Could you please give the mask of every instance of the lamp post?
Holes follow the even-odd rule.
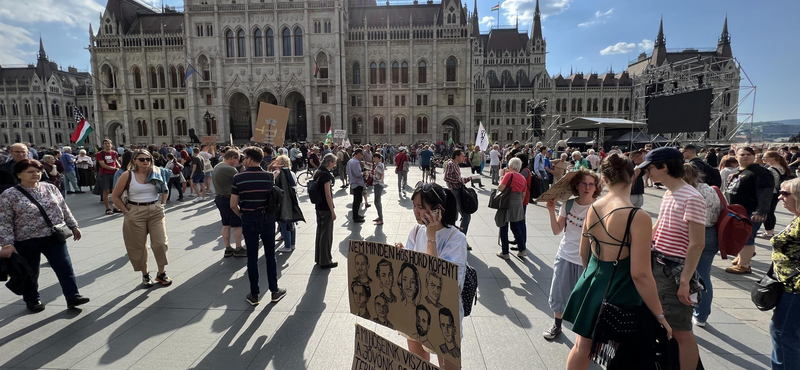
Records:
[[[211,120],[211,116],[209,112],[207,111],[206,111],[204,116],[203,117],[206,124],[206,129],[207,135],[211,135],[211,124],[210,126]]]

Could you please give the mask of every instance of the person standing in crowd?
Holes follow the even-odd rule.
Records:
[[[205,167],[205,159],[199,154],[201,153],[199,149],[195,148],[193,152],[191,164],[191,170],[189,178],[191,179],[191,188],[196,195],[195,202],[198,202],[206,200],[206,193],[204,185],[205,179],[204,169]]]
[[[489,154],[490,160],[490,174],[492,181],[492,185],[499,185],[499,179],[500,163],[501,155],[499,151],[499,145],[494,144]]]
[[[711,312],[711,304],[713,297],[713,289],[710,275],[712,263],[719,249],[716,223],[722,208],[717,191],[709,185],[700,181],[702,177],[697,167],[692,163],[685,163],[683,180],[689,185],[697,189],[704,199],[706,204],[704,225],[705,227],[705,237],[704,247],[696,268],[705,289],[700,296],[700,302],[694,307],[692,321],[693,325],[699,327],[705,327],[708,318]]]
[[[426,145],[420,153],[420,166],[422,173],[423,182],[428,182],[428,178],[431,167],[431,160],[434,155],[433,151],[430,147]]]
[[[398,196],[406,196],[407,177],[410,167],[410,159],[408,155],[405,147],[400,147],[398,154],[394,157],[394,161],[396,166],[396,173],[398,177]]]
[[[63,196],[64,192],[62,188],[62,180],[63,176],[58,169],[54,155],[47,154],[43,156],[41,164],[42,164],[44,170],[43,172],[45,181],[50,183],[56,186],[61,191]]]
[[[497,209],[494,218],[496,226],[500,228],[501,250],[496,256],[506,260],[510,259],[509,248],[508,230],[510,225],[511,230],[514,235],[518,250],[517,256],[521,258],[527,257],[526,242],[522,228],[525,221],[523,206],[523,202],[526,191],[526,179],[519,172],[522,167],[522,161],[517,157],[510,159],[508,166],[508,170],[498,186],[497,190],[501,192],[511,189],[509,204],[508,209]]]
[[[319,267],[324,269],[337,267],[339,263],[332,260],[333,230],[336,218],[335,207],[333,201],[333,196],[331,187],[334,177],[331,172],[336,164],[336,156],[331,153],[322,158],[322,168],[314,173],[314,179],[317,184],[317,188],[323,201],[315,204],[317,224],[315,243],[315,262]],[[355,150],[360,153],[360,148]],[[356,198],[361,200],[360,196]],[[352,160],[355,159],[355,154]]]
[[[22,158],[14,164],[13,174],[21,183],[0,194],[0,258],[12,258],[15,253],[22,257],[32,273],[31,282],[23,285],[22,295],[28,309],[33,312],[42,312],[46,307],[40,300],[38,285],[41,255],[44,255],[58,280],[67,304],[70,309],[89,302],[89,298],[80,296],[66,242],[54,238],[52,229],[46,220],[47,217],[52,225],[65,224],[72,232],[74,241],[81,240],[81,233],[77,223],[59,190],[53,185],[40,181],[43,169],[41,163],[34,159]]]
[[[466,236],[454,226],[457,218],[457,197],[453,192],[434,183],[424,183],[420,182],[412,194],[413,210],[417,224],[410,231],[405,245],[397,242],[396,247],[428,254],[448,261],[457,265],[457,278],[459,293],[459,298],[464,286],[468,253]],[[433,348],[426,348],[423,344],[407,335],[401,333],[408,341],[409,351],[430,362],[430,354],[435,352]],[[439,366],[446,370],[459,369],[456,365],[439,356]],[[458,333],[463,336],[462,323],[464,315],[462,300],[458,299],[460,323]],[[460,149],[456,149],[453,153],[454,157]]]
[[[587,151],[587,155],[586,159],[589,163],[591,171],[598,171],[600,165],[601,159],[598,155],[594,154],[596,153],[594,149],[590,149]]]
[[[698,190],[684,181],[684,157],[678,149],[667,147],[661,147],[650,152],[638,167],[647,170],[653,180],[665,186],[667,190],[663,197],[657,221],[653,228],[653,273],[665,312],[667,321],[672,328],[680,350],[680,368],[685,369],[696,369],[699,356],[699,349],[692,330],[693,306],[698,303],[697,295],[702,289],[696,269],[705,245],[706,201]],[[676,272],[681,275],[675,277]]]
[[[631,202],[635,208],[641,208],[644,202],[645,184],[644,177],[647,172],[639,168],[635,168],[634,177],[631,190]],[[636,167],[644,161],[644,150],[638,150],[629,153],[629,159]]]
[[[103,142],[103,150],[98,152],[96,155],[96,160],[99,165],[97,184],[101,193],[102,200],[106,209],[104,214],[109,215],[113,213],[109,204],[108,194],[113,188],[113,182],[115,173],[120,167],[118,152],[114,151],[112,141],[106,138]]]
[[[238,173],[237,168],[240,164],[241,155],[237,149],[228,149],[223,156],[223,161],[219,163],[213,168],[212,179],[216,193],[215,200],[215,204],[220,214],[222,226],[221,234],[223,243],[225,246],[224,257],[247,257],[247,252],[242,246],[242,221],[240,217],[232,211],[230,203],[231,193],[234,178]],[[231,233],[233,236],[236,248],[231,248]]]
[[[75,164],[78,177],[78,187],[79,193],[84,186],[91,188],[95,185],[94,170],[94,163],[91,157],[87,156],[87,150],[81,149],[77,158],[76,159],[76,164]]]
[[[320,164],[320,158],[318,153],[319,149],[317,146],[313,146],[310,151],[308,155],[308,162],[309,170],[315,170],[319,168]]]
[[[717,155],[717,150],[714,148],[709,148],[708,153],[705,158],[706,164],[707,162],[710,167],[717,168],[719,163]]]
[[[150,247],[158,264],[158,269],[155,281],[164,286],[172,285],[172,280],[166,273],[165,268],[168,263],[167,253],[168,249],[168,239],[166,234],[164,205],[168,197],[169,191],[167,184],[169,174],[166,169],[152,166],[152,157],[148,151],[143,149],[133,151],[132,159],[127,170],[119,177],[112,194],[112,199],[115,205],[124,214],[123,229],[123,238],[129,259],[135,271],[142,272],[142,286],[151,287],[155,284],[151,278],[148,269],[147,236],[150,235]],[[127,201],[123,202],[121,198],[122,194],[127,192]]]
[[[776,223],[776,217],[775,213],[778,201],[778,197],[782,182],[787,180],[790,173],[790,169],[784,158],[776,151],[767,151],[764,155],[764,161],[767,169],[773,177],[774,183],[774,191],[770,205],[770,207],[763,225],[765,230],[757,236],[768,239],[774,235],[774,230]]]
[[[418,151],[418,147],[415,143],[415,145],[411,146],[409,150],[409,154],[411,161],[411,165],[416,164],[416,160]]]
[[[350,160],[350,156],[346,150],[343,147],[337,154],[337,165],[339,177],[342,182],[341,188],[344,189],[348,187],[347,174],[347,164]]]
[[[276,169],[274,173],[275,179],[275,186],[283,190],[283,196],[281,202],[280,214],[278,218],[279,227],[283,241],[283,246],[276,251],[283,253],[289,253],[295,251],[296,241],[296,223],[300,221],[305,222],[304,216],[299,206],[296,190],[297,188],[297,177],[290,169],[291,164],[289,159],[286,155],[281,155],[276,158],[275,163]]]
[[[570,181],[571,194],[576,197],[563,202],[557,218],[555,211],[556,204],[555,200],[548,201],[546,205],[549,213],[551,229],[555,236],[563,233],[554,262],[548,302],[551,309],[554,313],[555,322],[542,335],[547,340],[553,340],[562,332],[562,316],[571,292],[578,281],[584,269],[580,251],[583,227],[589,208],[602,193],[602,188],[599,177],[594,171],[580,170]]]
[[[63,166],[64,166],[64,176],[66,180],[65,187],[67,194],[72,194],[76,193],[80,194],[85,193],[79,189],[77,176],[76,169],[76,157],[72,155],[72,147],[66,146],[62,148],[63,153],[60,158]]]
[[[732,262],[732,266],[725,269],[726,272],[734,274],[751,274],[750,262],[755,253],[755,238],[768,213],[774,189],[774,182],[773,177],[768,170],[755,163],[755,151],[749,147],[738,148],[737,156],[739,167],[739,171],[731,175],[728,185],[725,189],[725,194],[731,204],[738,204],[744,206],[749,217],[753,227],[751,236],[739,254]]]
[[[297,143],[293,143],[290,149],[289,150],[289,156],[292,162],[292,169],[293,173],[298,171],[299,163],[301,162],[302,158],[303,157],[298,157],[302,155],[297,145]]]
[[[192,161],[191,157],[185,149],[179,152],[180,158],[176,158],[183,168],[182,173],[181,185],[183,193],[187,196],[197,197],[197,194],[192,193],[191,181]],[[186,189],[189,183],[189,193]]]
[[[701,158],[697,156],[697,148],[692,144],[687,144],[683,149],[682,153],[684,158],[687,162],[695,164],[695,165],[700,172],[701,178],[706,183],[712,186],[722,187],[722,183],[721,176],[718,170],[702,160]]]
[[[562,152],[559,158],[550,162],[553,168],[553,183],[558,181],[565,175],[567,171],[568,161],[568,157],[567,153]]]
[[[350,189],[353,196],[352,211],[352,222],[357,223],[362,223],[365,221],[364,217],[360,215],[360,209],[363,193],[366,185],[365,184],[361,164],[361,160],[363,156],[361,149],[355,149],[353,156],[347,164],[347,175],[350,180]]]
[[[612,270],[617,269],[608,294],[608,302],[621,307],[635,307],[644,304],[660,324],[666,328],[668,339],[673,334],[670,324],[666,321],[651,268],[652,220],[647,213],[638,211],[630,202],[630,189],[635,168],[629,160],[618,155],[609,155],[600,168],[604,187],[609,189],[608,194],[591,205],[592,210],[583,221],[585,231],[580,241],[580,256],[584,271],[573,289],[563,313],[563,320],[574,324],[572,330],[578,335],[567,359],[567,370],[588,369],[594,329],[609,282]]]
[[[275,255],[275,215],[271,212],[264,212],[274,184],[273,174],[262,169],[259,165],[263,159],[263,151],[257,147],[249,147],[244,149],[241,164],[245,166],[245,171],[235,175],[231,189],[230,208],[242,221],[242,230],[247,250],[247,271],[250,284],[250,292],[246,297],[247,302],[254,306],[259,304],[260,300],[259,276],[258,265],[259,237],[264,246],[268,285],[271,292],[271,303],[279,302],[286,294],[286,289],[278,287],[277,266]]]
[[[447,163],[444,173],[444,180],[450,190],[452,191],[456,198],[456,202],[461,218],[460,229],[462,233],[467,234],[471,218],[471,214],[463,211],[461,203],[463,194],[463,185],[470,181],[470,177],[461,177],[460,165],[466,158],[466,157],[462,149],[455,149],[452,154],[452,160]]]
[[[772,338],[773,348],[771,358],[772,370],[791,370],[800,368],[800,319],[800,277],[797,273],[800,269],[800,216],[800,179],[792,179],[782,183],[779,197],[785,209],[791,213],[793,217],[785,229],[771,239],[772,249],[772,262],[776,279],[784,282],[784,288],[777,306],[774,310],[770,324],[770,333]]]
[[[479,146],[475,145],[472,152],[470,152],[469,158],[469,162],[471,169],[473,175],[478,174],[477,181],[480,188],[485,188],[482,184],[481,178],[482,174],[482,165],[485,161],[484,157],[484,153],[481,151]],[[475,181],[472,182],[472,187],[475,187]]]
[[[383,225],[383,211],[381,198],[383,190],[386,186],[384,181],[385,171],[385,166],[382,161],[380,154],[374,154],[373,157],[373,166],[370,175],[372,177],[374,189],[374,202],[378,216],[374,221],[376,225]]]
[[[726,155],[721,159],[720,164],[722,168],[720,171],[721,178],[723,185],[720,189],[725,190],[729,184],[731,176],[739,171],[739,164],[737,158],[734,156],[730,156]]]
[[[589,163],[585,158],[582,158],[582,156],[580,152],[576,150],[572,152],[573,166],[573,171],[577,171],[581,169],[582,168],[591,170]]]
[[[798,168],[800,168],[800,148],[796,145],[792,145],[794,146],[789,147],[790,155],[790,159],[788,162],[791,171],[796,177],[800,177],[798,174]]]
[[[547,150],[547,146],[543,146],[539,148],[537,153],[534,159],[533,168],[534,166],[534,173],[536,176],[538,181],[540,194],[546,192],[548,187],[547,182],[547,173],[545,165],[545,161]]]
[[[169,194],[167,198],[167,202],[169,202],[171,198],[171,192],[173,187],[177,188],[178,194],[177,201],[183,201],[183,192],[181,184],[183,166],[178,163],[172,153],[168,153],[167,158],[168,160],[165,167],[170,173],[170,177],[168,183]]]
[[[204,145],[201,150],[199,154],[203,159],[203,168],[202,170],[205,176],[203,184],[201,185],[203,189],[203,194],[207,194],[211,193],[212,177],[214,168],[212,162],[212,158],[214,158],[214,153],[215,145]]]

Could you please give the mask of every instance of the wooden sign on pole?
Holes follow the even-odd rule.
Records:
[[[285,135],[290,109],[270,104],[264,102],[260,102],[257,118],[254,131],[253,141],[262,143],[271,144],[275,146],[282,146],[285,139]]]

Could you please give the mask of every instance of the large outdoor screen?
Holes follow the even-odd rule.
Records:
[[[674,95],[664,96],[650,99],[647,108],[647,131],[651,134],[693,132],[706,132],[709,128],[712,97],[712,88]]]

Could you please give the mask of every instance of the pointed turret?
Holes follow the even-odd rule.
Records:
[[[473,11],[474,10],[471,21],[472,25],[472,36],[476,38],[478,38],[480,34],[480,24],[479,20],[477,4],[477,0],[475,0],[474,7]]]
[[[43,45],[43,41],[40,35],[40,45],[38,55],[38,59],[42,60],[46,60],[48,59]]]
[[[650,65],[656,66],[660,66],[666,59],[667,55],[666,45],[666,41],[663,30],[663,18],[661,18],[658,34],[654,43],[654,48],[653,53],[650,59]]]
[[[538,40],[542,39],[541,18],[539,6],[539,0],[536,0],[535,10],[534,14],[532,31],[531,40]]]
[[[723,29],[720,37],[718,41],[717,54],[722,57],[732,57],[731,38],[728,32],[727,15],[725,18]]]
[[[43,44],[43,41],[40,35],[40,46],[38,54],[38,58],[36,68],[36,72],[39,77],[41,81],[48,81],[52,73],[52,69],[58,69],[52,66],[56,63],[51,64],[47,57]]]

